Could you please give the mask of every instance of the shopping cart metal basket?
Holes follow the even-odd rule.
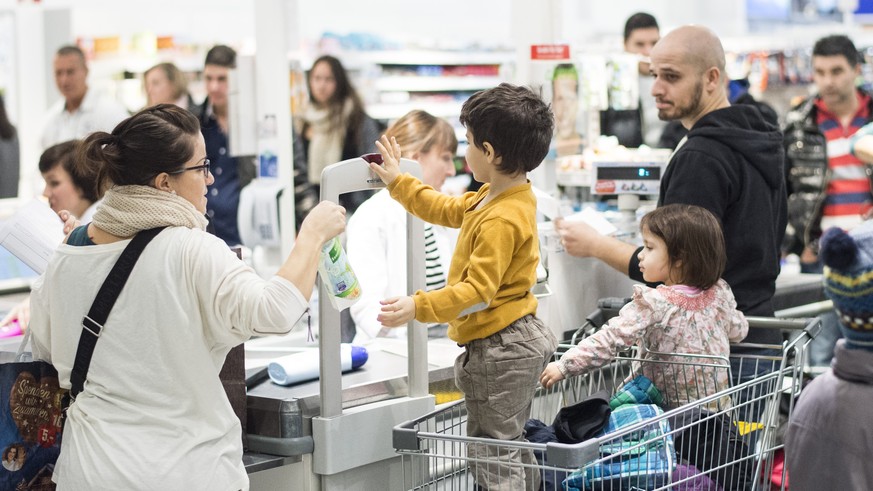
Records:
[[[732,354],[729,360],[691,355],[670,354],[669,362],[679,374],[691,367],[705,369],[714,377],[719,370],[729,371],[732,383],[718,391],[604,435],[577,444],[545,443],[493,440],[465,436],[466,411],[463,400],[448,404],[426,415],[394,427],[393,440],[396,451],[402,455],[405,490],[480,490],[473,478],[477,466],[489,466],[499,482],[490,482],[490,489],[511,489],[518,485],[499,481],[509,470],[523,468],[525,473],[539,473],[544,489],[660,490],[665,489],[708,489],[702,485],[711,485],[712,490],[786,488],[785,472],[773,462],[782,445],[778,418],[787,418],[802,385],[802,370],[806,346],[821,327],[818,319],[785,320],[749,317],[750,326],[791,331],[791,337],[781,345],[741,345],[747,348],[759,348],[764,354]],[[603,388],[611,392],[638,374],[641,367],[659,360],[640,359],[631,353],[621,355],[608,365],[565,380],[548,389],[538,388],[533,402],[531,418],[550,424],[560,408],[583,400]],[[510,460],[507,455],[531,451],[537,456],[536,462]],[[484,454],[470,449],[488,447],[488,458],[472,457]],[[747,374],[746,380],[740,380],[739,372]],[[565,480],[576,487],[562,487]]]

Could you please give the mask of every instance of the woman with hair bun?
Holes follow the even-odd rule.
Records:
[[[345,210],[329,201],[318,204],[304,221],[289,256],[273,277],[266,281],[238,259],[222,240],[205,231],[206,189],[213,180],[197,118],[184,109],[166,104],[147,108],[121,122],[111,133],[97,132],[87,137],[79,149],[79,163],[94,166],[105,196],[91,223],[76,228],[57,250],[46,271],[33,288],[31,325],[34,357],[51,362],[58,369],[60,386],[71,388],[70,377],[84,318],[107,274],[133,236],[144,230],[165,227],[142,252],[106,321],[94,351],[84,388],[68,409],[62,449],[52,476],[60,489],[181,489],[238,490],[250,487],[242,459],[241,427],[219,381],[219,371],[229,350],[252,337],[287,333],[307,310],[322,245],[345,229]]]

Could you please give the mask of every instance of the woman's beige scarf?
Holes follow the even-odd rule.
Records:
[[[177,226],[205,230],[207,223],[206,219],[189,201],[175,194],[147,186],[139,185],[113,186],[106,193],[91,222],[97,227],[117,237],[130,237],[141,231],[163,226]]]
[[[311,105],[305,110],[304,118],[311,128],[311,133],[308,151],[308,178],[311,183],[320,184],[322,170],[329,165],[340,161],[349,118],[353,107],[352,101],[349,99],[344,103],[341,121],[335,125],[328,109],[318,109]]]

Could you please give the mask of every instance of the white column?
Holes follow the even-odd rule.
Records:
[[[48,9],[37,3],[19,3],[15,8],[16,50],[16,101],[18,112],[17,128],[19,135],[21,158],[20,196],[25,199],[42,193],[43,182],[37,166],[42,149],[39,142],[48,107],[60,96],[55,86],[52,66],[54,53],[60,46],[73,43],[70,8]]]
[[[514,80],[516,84],[530,84],[530,46],[536,44],[550,44],[565,41],[561,30],[562,4],[561,0],[512,0],[511,6],[512,38],[515,42],[516,51],[515,70]]]
[[[288,53],[290,36],[299,36],[299,30],[295,25],[289,25],[288,20],[297,18],[297,0],[255,0],[255,36],[256,44],[255,67],[257,94],[257,121],[263,121],[266,115],[275,115],[279,137],[278,152],[278,179],[287,185],[280,202],[282,257],[287,257],[293,244],[295,234],[294,225],[294,217],[292,128],[290,106],[290,85]]]
[[[44,63],[46,46],[44,31],[43,7],[37,4],[23,3],[18,5],[15,12],[16,46],[16,86],[17,90],[15,95],[18,112],[17,128],[19,134],[21,165],[20,176],[20,197],[27,199],[41,192],[41,178],[37,165],[41,151],[39,140],[47,107],[47,85],[52,74],[47,71]]]

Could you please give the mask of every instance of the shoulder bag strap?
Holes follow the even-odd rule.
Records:
[[[76,356],[72,370],[70,395],[73,400],[83,389],[93,352],[106,320],[140,255],[148,243],[166,227],[160,227],[139,232],[126,247],[100,288],[88,313],[82,320],[83,329],[79,341]]]

